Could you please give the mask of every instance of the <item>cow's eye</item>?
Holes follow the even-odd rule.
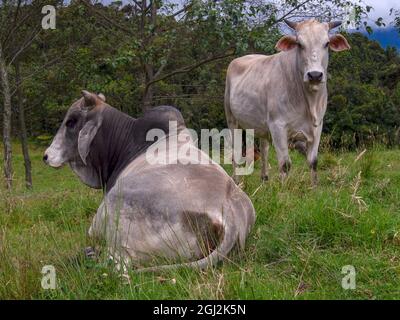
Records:
[[[304,45],[301,43],[299,42],[297,43],[299,48],[303,50],[304,49]]]
[[[330,44],[330,42],[328,42],[325,44],[325,48],[328,48]]]
[[[73,128],[75,126],[76,122],[76,120],[74,119],[70,119],[66,122],[66,126],[69,128]]]

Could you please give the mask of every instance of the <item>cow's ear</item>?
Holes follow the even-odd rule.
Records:
[[[87,164],[86,160],[87,156],[88,155],[90,150],[90,146],[98,130],[101,125],[101,117],[99,116],[97,120],[89,120],[80,131],[79,133],[78,142],[78,151],[80,156],[82,160],[85,165]]]
[[[350,46],[346,38],[343,36],[339,34],[337,34],[330,37],[330,45],[329,43],[331,50],[332,50],[337,52],[346,50],[350,50],[351,47]]]
[[[280,51],[288,51],[294,49],[297,45],[297,41],[295,37],[293,36],[285,36],[281,38],[276,45],[275,48]]]

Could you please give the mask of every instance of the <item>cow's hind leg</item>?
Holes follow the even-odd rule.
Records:
[[[277,158],[279,166],[280,173],[282,181],[284,181],[288,174],[290,170],[291,166],[291,161],[289,155],[288,146],[288,142],[286,128],[278,124],[272,123],[269,127],[272,138],[273,143],[277,154]]]
[[[262,165],[261,170],[261,180],[264,181],[268,181],[268,162],[269,146],[269,142],[267,139],[263,138],[261,138],[260,141],[260,145],[261,161]]]
[[[294,149],[296,150],[301,154],[305,156],[307,156],[307,146],[305,142],[303,141],[296,141],[294,144]]]
[[[240,177],[237,173],[238,169],[238,163],[236,162],[237,156],[235,153],[236,152],[240,152],[240,156],[242,155],[241,148],[242,150],[241,146],[239,151],[235,147],[238,142],[236,141],[235,137],[234,130],[239,128],[239,126],[237,125],[232,125],[231,128],[231,132],[232,152],[232,156],[233,172],[232,177],[236,184],[239,184],[240,182]]]
[[[236,184],[240,184],[240,179],[238,175],[237,174],[238,165],[236,161],[237,157],[237,154],[235,157],[235,145],[238,141],[235,141],[235,129],[239,129],[239,125],[238,122],[233,116],[230,111],[231,110],[226,110],[226,115],[228,126],[230,130],[231,140],[230,142],[232,147],[232,158],[233,170],[232,177]],[[242,149],[240,146],[240,150],[236,150],[237,153],[238,151],[241,157],[242,154]]]
[[[235,129],[239,129],[239,124],[238,122],[233,115],[230,109],[230,87],[229,80],[227,77],[226,84],[225,95],[224,100],[224,104],[225,114],[227,122],[228,127],[230,130],[231,136],[232,156],[233,172],[232,177],[236,184],[239,184],[240,180],[238,175],[237,174],[238,165],[235,160],[237,159],[235,156],[235,138],[234,131]],[[240,157],[242,154],[242,148],[239,148],[241,149],[236,151],[240,152]]]

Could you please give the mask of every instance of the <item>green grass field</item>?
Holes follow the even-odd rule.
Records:
[[[259,162],[254,174],[244,179],[244,189],[252,199],[257,213],[256,225],[249,237],[245,251],[230,254],[230,261],[204,272],[184,269],[156,274],[137,274],[130,272],[131,282],[125,283],[104,257],[95,262],[83,258],[83,249],[92,243],[87,234],[91,220],[102,198],[102,192],[85,187],[67,166],[59,171],[46,167],[41,161],[43,148],[31,146],[34,190],[25,190],[23,178],[23,163],[18,144],[14,146],[14,165],[15,169],[14,188],[11,194],[6,192],[3,184],[0,189],[0,299],[258,299],[400,299],[400,151],[377,148],[368,151],[356,161],[359,153],[322,153],[320,157],[320,183],[318,189],[311,189],[308,166],[300,155],[292,152],[293,168],[289,178],[283,185],[278,179],[275,155],[271,154],[271,180],[261,186],[259,178]],[[54,290],[41,289],[42,267],[46,265],[55,265],[58,287]],[[342,289],[342,268],[347,264],[356,268],[356,290]]]

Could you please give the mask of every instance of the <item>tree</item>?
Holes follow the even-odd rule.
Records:
[[[26,170],[26,178],[27,188],[32,186],[29,154],[27,144],[25,122],[22,97],[20,89],[21,79],[19,72],[19,61],[24,54],[31,46],[37,38],[41,31],[40,19],[42,15],[41,10],[44,5],[52,2],[56,5],[57,1],[46,1],[38,0],[34,1],[24,0],[6,0],[1,3],[0,8],[0,77],[2,85],[3,103],[3,135],[4,157],[4,175],[7,189],[11,189],[13,172],[12,165],[12,146],[11,142],[12,124],[12,96],[18,91],[18,101],[20,118],[19,122]],[[13,64],[15,68],[15,73],[18,77],[17,81],[14,81],[15,87],[13,91],[11,78]]]
[[[397,99],[396,87],[400,80],[400,58],[395,49],[390,47],[385,50],[375,41],[371,41],[361,34],[355,33],[346,35],[352,47],[350,51],[338,55],[334,54],[331,56],[330,69],[331,79],[329,83],[329,103],[325,121],[324,132],[330,135],[332,147],[342,147],[350,149],[360,146],[378,142],[388,145],[395,145],[398,141],[398,131],[400,120],[400,106]]]
[[[393,23],[394,25],[398,30],[400,33],[400,9],[396,8],[391,8],[390,11],[390,15],[393,16]]]
[[[28,189],[32,189],[31,159],[30,161],[28,142],[28,139],[25,118],[24,102],[22,96],[21,84],[22,82],[20,72],[20,65],[18,59],[14,62],[16,85],[16,92],[17,100],[18,114],[20,129],[20,138],[22,151],[24,160],[25,172],[25,182]]]
[[[292,1],[294,0],[283,1],[280,6],[270,1],[258,1],[230,0],[220,1],[208,0],[202,1],[196,0],[186,1],[181,5],[173,2],[158,0],[131,0],[126,6],[119,2],[113,2],[114,10],[103,10],[103,6],[99,4],[92,4],[86,0],[82,0],[83,4],[99,19],[112,30],[120,30],[131,38],[131,42],[126,48],[126,57],[134,57],[138,60],[140,67],[142,105],[144,110],[148,108],[153,104],[154,88],[159,82],[183,73],[189,72],[201,66],[222,59],[245,53],[251,45],[265,48],[265,40],[269,34],[276,32],[277,24],[285,18],[315,16],[322,19],[330,19],[342,15],[348,1],[335,0],[331,1],[314,0]],[[171,63],[175,56],[181,55],[185,50],[184,46],[191,48],[195,44],[201,54],[196,54],[196,60],[177,65]],[[360,14],[365,11],[362,6],[356,5]]]
[[[31,18],[33,12],[27,12],[24,7],[28,3],[21,0],[9,0],[3,2],[0,8],[0,15],[1,19],[0,24],[1,29],[0,38],[0,74],[3,92],[3,135],[4,157],[4,173],[7,189],[11,189],[13,172],[12,167],[12,147],[11,142],[12,108],[12,94],[10,86],[10,81],[11,65],[26,48],[28,48],[36,36],[38,31],[37,29],[27,34],[21,32],[14,36],[15,31],[22,29],[23,23]],[[29,7],[34,9],[34,5]]]
[[[0,39],[0,74],[3,91],[3,131],[4,162],[4,175],[7,189],[11,189],[12,185],[12,162],[11,129],[11,96],[9,80],[9,71],[5,57],[2,44]]]

